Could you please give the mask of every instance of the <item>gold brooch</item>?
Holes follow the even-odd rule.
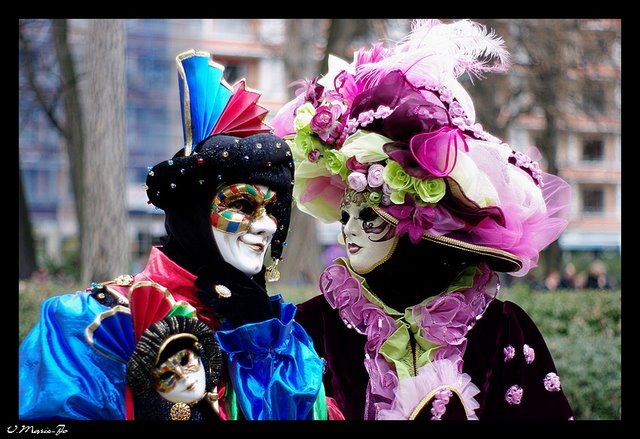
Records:
[[[170,418],[173,420],[189,420],[191,417],[191,410],[188,404],[182,402],[178,402],[173,405],[170,410]]]
[[[217,294],[219,298],[224,299],[231,297],[231,293],[230,289],[223,285],[217,285],[213,288]]]
[[[118,286],[130,286],[133,282],[134,279],[133,276],[126,274],[128,275],[121,275],[117,277],[114,281]]]

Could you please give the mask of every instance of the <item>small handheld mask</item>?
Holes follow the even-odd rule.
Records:
[[[161,393],[165,394],[174,390],[178,381],[187,375],[199,372],[202,367],[199,355],[192,350],[188,349],[182,349],[170,357],[164,362],[156,367],[152,373],[155,387]]]

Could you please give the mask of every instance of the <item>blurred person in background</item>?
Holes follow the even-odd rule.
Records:
[[[562,273],[559,285],[559,288],[566,289],[576,289],[576,278],[577,274],[576,269],[573,263],[569,262],[565,267]]]
[[[589,266],[586,281],[586,288],[591,289],[610,289],[611,287],[607,270],[606,266],[602,260],[596,259]]]

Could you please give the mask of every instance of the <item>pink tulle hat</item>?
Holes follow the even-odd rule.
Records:
[[[323,77],[304,81],[295,98],[283,106],[271,122],[275,132],[289,143],[296,162],[296,177],[293,195],[299,209],[325,222],[339,221],[341,200],[347,192],[368,203],[384,219],[396,227],[396,234],[407,234],[414,243],[426,240],[475,255],[486,261],[492,269],[521,276],[537,265],[540,251],[557,239],[567,224],[566,216],[570,202],[570,187],[563,179],[541,171],[538,162],[540,155],[534,146],[523,153],[489,134],[476,122],[473,101],[457,79],[464,73],[478,77],[490,72],[503,72],[509,69],[510,58],[502,39],[479,24],[468,20],[445,23],[438,20],[415,20],[409,35],[392,48],[385,48],[381,42],[357,51],[351,63],[330,56],[329,70]]]

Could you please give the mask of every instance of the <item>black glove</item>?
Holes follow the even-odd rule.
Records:
[[[223,261],[217,261],[215,268],[208,266],[200,268],[197,273],[195,284],[198,289],[197,294],[199,299],[222,317],[229,321],[234,328],[244,324],[264,321],[277,316],[273,308],[264,284],[264,266],[261,272],[254,276],[255,280],[231,265]]]

